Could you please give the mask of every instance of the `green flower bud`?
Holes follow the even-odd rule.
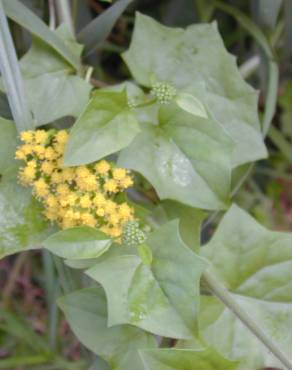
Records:
[[[136,246],[141,244],[145,242],[146,238],[146,236],[144,232],[140,229],[138,221],[134,220],[135,221],[128,221],[123,227],[122,241],[124,245],[131,246]]]
[[[165,82],[155,82],[152,87],[151,94],[154,95],[160,104],[167,104],[171,102],[174,98],[176,96],[177,92],[175,88],[169,84]]]

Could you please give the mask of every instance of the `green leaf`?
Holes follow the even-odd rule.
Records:
[[[212,349],[198,350],[172,349],[158,349],[156,350],[148,350],[140,351],[140,356],[142,357],[145,368],[145,370],[191,370],[236,370],[238,365],[236,362],[231,362]]]
[[[190,94],[184,93],[179,93],[175,100],[179,107],[183,109],[183,110],[196,116],[202,117],[207,119],[208,117],[207,111],[201,101],[194,96]]]
[[[85,51],[87,54],[94,51],[103,41],[105,41],[115,24],[118,19],[128,6],[133,0],[119,0],[106,10],[99,16],[91,22],[83,29],[79,33],[77,36],[78,41],[85,45]],[[110,1],[107,0],[107,2],[112,2]]]
[[[145,122],[141,127],[141,131],[129,146],[120,153],[118,164],[140,172],[154,187],[161,199],[172,199],[193,207],[207,209],[220,209],[225,208],[229,197],[231,172],[232,168],[231,157],[234,146],[231,138],[219,128],[217,124],[211,117],[207,120],[185,112],[175,104],[170,104],[160,109],[159,116],[160,126],[154,125]]]
[[[97,287],[93,287],[73,292],[59,299],[58,303],[65,315],[68,322],[76,336],[85,346],[111,364],[113,368],[118,369],[118,367],[114,367],[117,362],[121,362],[123,357],[131,356],[137,349],[155,348],[156,345],[154,337],[132,326],[126,325],[117,326],[109,328],[107,324],[107,317],[106,298],[102,289]]]
[[[83,110],[89,99],[89,95],[91,87],[86,81],[77,76],[70,63],[67,62],[49,46],[39,39],[35,37],[31,48],[21,60],[20,65],[24,80],[25,86],[28,96],[28,101],[34,116],[35,126],[39,126],[49,123],[66,116],[72,116],[77,117]],[[83,47],[76,43],[68,30],[65,26],[61,26],[54,34],[58,35],[64,42],[73,54],[78,58]]]
[[[31,196],[31,191],[20,186],[15,183],[15,179],[0,183],[0,258],[18,252],[29,249],[39,248],[43,240],[46,239],[51,232],[48,222],[42,217],[42,208],[38,202]]]
[[[86,108],[77,121],[70,132],[69,141],[66,147],[65,154],[65,164],[69,166],[75,165],[86,164],[100,159],[108,155],[118,151],[130,144],[139,131],[139,127],[134,115],[129,109],[126,91],[121,92],[101,91],[96,91]]]
[[[89,269],[86,273],[92,278],[100,283],[106,291],[108,306],[108,324],[110,327],[121,324],[131,324],[158,335],[175,338],[190,338],[191,334],[168,301],[148,266],[144,265],[139,257],[131,255],[122,256],[111,258]]]
[[[152,19],[137,13],[135,27],[131,44],[129,50],[122,55],[135,79],[144,86],[151,86],[151,77],[155,75],[156,80],[165,81],[174,85],[177,89],[186,92],[194,85],[199,85],[203,80],[206,85],[205,91],[202,97],[198,89],[196,96],[204,105],[209,107],[210,112],[220,129],[224,130],[231,136],[235,143],[235,148],[232,154],[232,163],[234,167],[244,163],[256,160],[266,156],[266,152],[260,132],[260,127],[257,110],[257,92],[242,79],[235,62],[235,58],[226,51],[215,24],[208,24],[192,25],[184,30],[180,28],[171,28],[161,25]]]
[[[143,263],[139,257],[130,253],[128,249],[115,256],[111,255],[95,266],[87,270],[87,274],[102,285],[106,291],[108,303],[108,322],[109,326],[125,323],[134,325],[156,334],[168,337],[179,338],[190,338],[196,334],[197,328],[196,321],[199,302],[199,283],[201,275],[206,266],[206,262],[199,257],[183,244],[178,233],[178,221],[173,221],[163,226],[158,230],[150,235],[146,244],[151,248],[153,257],[151,268]],[[180,271],[183,264],[184,270]]]
[[[204,212],[195,208],[189,207],[179,203],[171,201],[165,201],[161,204],[166,213],[166,217],[170,220],[179,219],[179,231],[182,239],[184,243],[190,247],[193,251],[198,252],[199,250],[200,243],[201,225],[206,215]]]
[[[17,128],[19,132],[26,129],[30,129],[33,127],[32,116],[29,110],[25,95],[23,83],[18,62],[16,53],[6,17],[4,11],[3,6],[1,1],[0,6],[0,69],[12,114],[16,123]]]
[[[78,70],[80,67],[80,60],[64,42],[60,39],[56,33],[52,32],[46,24],[28,8],[21,3],[20,1],[16,0],[4,0],[3,3],[6,14],[10,18],[20,25],[28,30],[34,35],[50,46],[52,48],[68,63],[75,69]]]
[[[81,260],[95,258],[99,257],[108,250],[111,245],[111,240],[102,232],[94,228],[83,226],[77,227],[60,231],[58,233],[51,235],[48,239],[44,241],[43,246],[55,254],[63,258],[67,258],[71,260]]]
[[[241,306],[266,332],[292,359],[290,350],[292,345],[291,329],[292,321],[292,296],[290,287],[292,275],[292,235],[285,233],[268,231],[237,206],[233,206],[225,216],[211,241],[202,250],[202,254],[210,260],[215,273],[224,283],[233,294],[233,298],[239,302]],[[246,365],[242,369],[251,369],[250,361],[256,363],[258,367],[274,366],[277,362],[248,331],[234,319],[231,313],[226,308],[219,317],[206,331],[206,336],[209,342],[218,350],[233,358],[246,361]],[[225,336],[218,337],[217,332],[225,329]]]
[[[0,169],[1,181],[0,183],[6,180],[10,177],[15,178],[15,175],[18,168],[18,163],[14,158],[17,145],[17,134],[14,122],[4,119],[0,117],[0,129],[1,133],[0,140]]]
[[[39,247],[40,243],[51,233],[48,222],[41,216],[42,210],[41,205],[31,196],[31,191],[22,187],[17,184],[17,176],[18,166],[14,158],[15,151],[17,142],[15,125],[10,121],[0,119],[1,136],[0,137],[1,158],[0,163],[0,172],[1,176],[0,183],[0,258],[24,250]]]

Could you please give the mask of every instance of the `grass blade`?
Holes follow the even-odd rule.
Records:
[[[119,0],[109,8],[91,22],[82,30],[81,30],[77,36],[79,42],[85,45],[85,54],[87,55],[94,51],[108,36],[117,20],[133,0]]]
[[[6,17],[4,11],[2,1],[0,1],[0,67],[4,84],[12,114],[18,131],[28,130],[33,128],[33,119],[26,102],[23,83],[17,58],[16,53]]]
[[[18,0],[3,0],[4,9],[8,17],[26,29],[39,38],[40,38],[55,50],[59,54],[71,65],[78,71],[80,67],[80,63],[79,59],[66,45],[56,34],[52,32],[48,26],[37,16],[29,9],[25,6]]]

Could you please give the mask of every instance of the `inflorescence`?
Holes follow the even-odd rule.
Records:
[[[68,139],[68,134],[66,130],[55,131],[36,130],[23,132],[20,137],[23,144],[17,148],[16,159],[26,162],[19,170],[19,181],[25,186],[31,186],[35,197],[43,203],[45,209],[44,214],[50,221],[55,222],[63,229],[78,226],[85,225],[98,228],[111,237],[118,238],[122,235],[124,225],[130,221],[134,220],[134,212],[127,202],[117,201],[117,196],[133,185],[133,180],[129,171],[123,168],[117,168],[106,160],[102,160],[92,164],[73,167],[64,167],[63,160],[65,146]]]
[[[151,94],[155,96],[157,100],[160,104],[168,104],[173,100],[177,93],[176,89],[171,85],[165,82],[155,82],[153,85],[151,90]]]

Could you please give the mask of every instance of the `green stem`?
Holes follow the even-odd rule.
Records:
[[[230,293],[222,283],[220,283],[216,276],[215,276],[209,271],[204,271],[203,278],[209,287],[212,292],[217,298],[221,300],[224,305],[229,308],[236,317],[245,325],[272,354],[285,366],[290,370],[292,370],[292,364],[289,359],[286,355],[270,337],[265,332],[249,314],[241,308],[239,304],[235,301]]]
[[[66,271],[66,268],[62,259],[56,256],[53,256],[53,257],[56,267],[60,281],[60,284],[62,289],[65,294],[71,293],[73,289],[74,291],[72,280],[68,275],[68,271]]]
[[[75,34],[73,22],[71,12],[70,4],[68,0],[57,0],[56,2],[59,18],[60,21],[65,23],[69,28],[71,32],[73,35]]]
[[[57,305],[56,300],[59,295],[60,291],[60,286],[57,279],[54,262],[52,256],[47,250],[43,250],[42,256],[43,258],[43,263],[45,276],[46,296],[49,313],[48,316],[48,333],[49,343],[51,350],[55,350],[57,346],[58,328],[58,321],[59,313]]]

